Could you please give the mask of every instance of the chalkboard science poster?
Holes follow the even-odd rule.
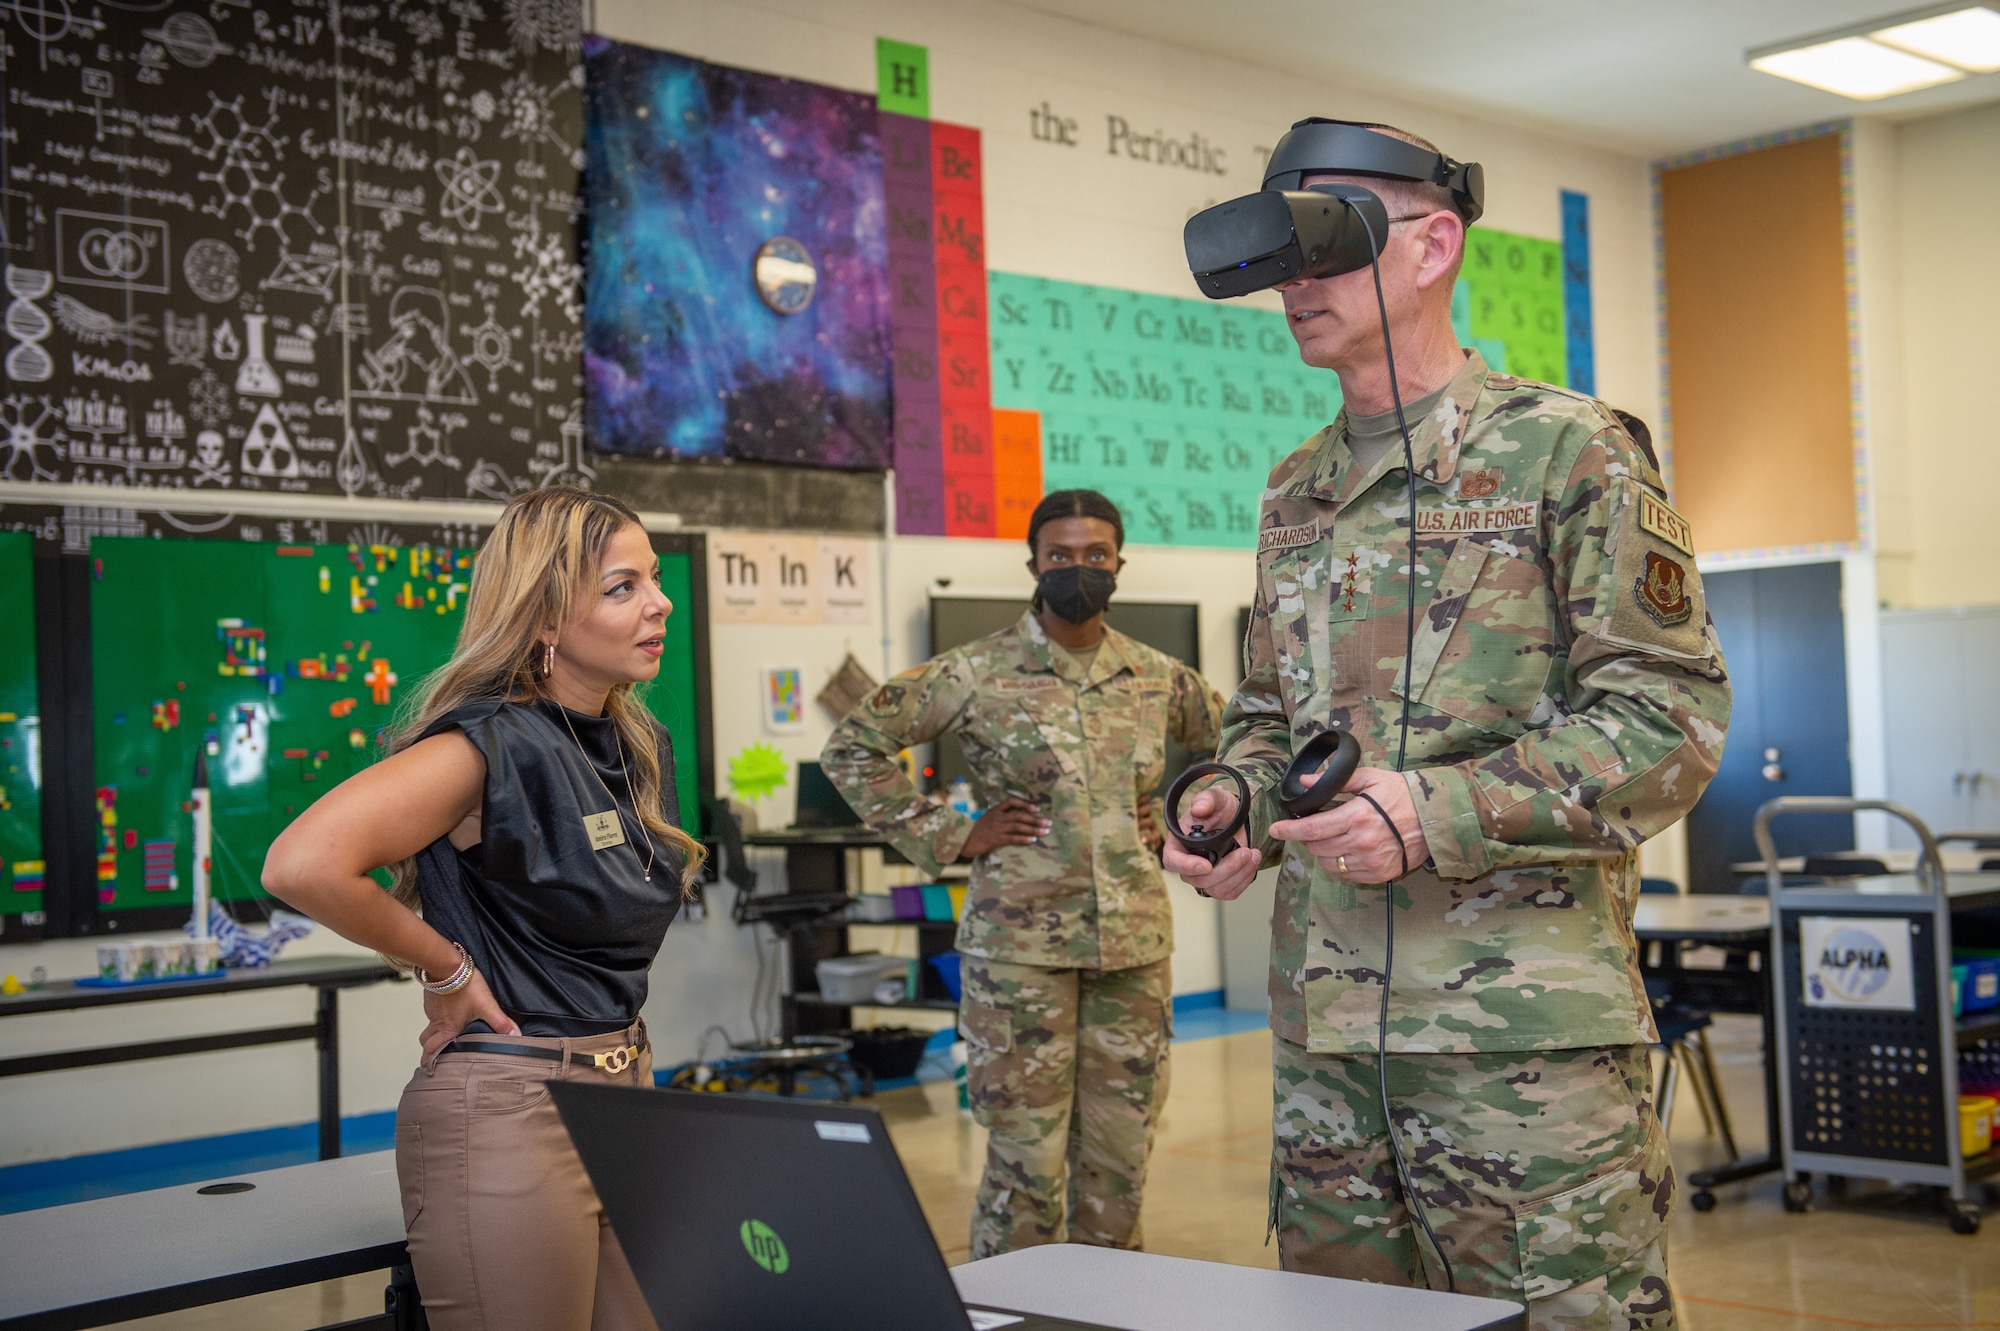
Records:
[[[577,177],[581,162],[581,27],[577,0],[435,3],[424,0],[89,4],[82,0],[22,0],[0,8],[0,246],[5,338],[0,340],[0,474],[11,480],[421,498],[501,499],[534,485],[586,479],[580,399],[581,269],[576,252]]]

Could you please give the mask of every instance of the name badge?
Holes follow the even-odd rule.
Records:
[[[594,852],[625,844],[626,838],[618,812],[615,808],[608,811],[586,815],[582,821]]]

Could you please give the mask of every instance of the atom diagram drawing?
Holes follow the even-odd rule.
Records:
[[[505,369],[520,371],[523,367],[511,355],[514,340],[522,333],[518,326],[510,329],[499,324],[495,313],[496,307],[492,302],[486,302],[486,318],[482,323],[462,330],[469,339],[472,349],[466,360],[486,370],[489,378],[489,392],[498,392],[500,372]]]
[[[41,69],[46,72],[48,65],[48,48],[72,34],[88,40],[96,36],[106,26],[103,20],[79,16],[70,0],[0,0],[0,13],[10,13],[26,34],[39,45]]]
[[[570,0],[505,0],[504,11],[511,36],[518,49],[532,56],[538,47],[551,51],[575,52],[581,49],[582,29],[580,6]]]
[[[266,228],[277,235],[281,249],[289,242],[285,224],[290,217],[302,217],[317,235],[325,231],[311,211],[321,191],[315,186],[303,206],[293,204],[283,195],[284,173],[271,168],[288,139],[271,132],[277,121],[276,105],[282,90],[266,89],[267,115],[261,123],[251,121],[243,110],[243,94],[226,101],[209,91],[210,109],[191,121],[198,131],[209,136],[209,144],[192,150],[218,165],[214,171],[197,173],[197,179],[215,184],[221,193],[203,205],[202,212],[226,220],[240,207],[246,222],[235,234],[254,250],[258,233]]]
[[[240,290],[239,270],[240,260],[234,249],[224,241],[204,237],[190,245],[183,257],[183,272],[191,290],[206,302],[219,303],[233,299]]]
[[[478,230],[484,214],[501,212],[504,206],[496,186],[502,165],[499,159],[480,160],[469,147],[460,146],[453,158],[436,160],[433,167],[444,189],[439,207],[442,213],[451,218],[464,230]]]
[[[178,12],[171,15],[156,29],[145,29],[143,35],[147,38],[160,43],[180,65],[192,68],[206,68],[220,55],[233,54],[236,48],[219,40],[212,26],[198,14],[191,12]]]
[[[59,462],[61,455],[61,436],[53,429],[44,434],[45,426],[60,414],[46,395],[11,394],[0,400],[0,475],[9,480],[55,481],[59,479],[58,473],[41,465],[40,450],[47,449],[51,455],[50,462]],[[23,462],[28,470],[26,475],[16,474]]]

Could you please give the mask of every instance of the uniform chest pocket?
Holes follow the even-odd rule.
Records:
[[[1411,659],[1412,697],[1423,705],[1491,731],[1518,736],[1537,709],[1559,649],[1550,596],[1541,568],[1484,540],[1462,536],[1448,558],[1430,602],[1419,610]]]

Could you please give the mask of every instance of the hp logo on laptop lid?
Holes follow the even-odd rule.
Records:
[[[739,1232],[742,1245],[753,1261],[765,1270],[775,1275],[783,1275],[789,1267],[789,1256],[785,1244],[775,1231],[763,1222],[754,1218],[743,1221]]]

